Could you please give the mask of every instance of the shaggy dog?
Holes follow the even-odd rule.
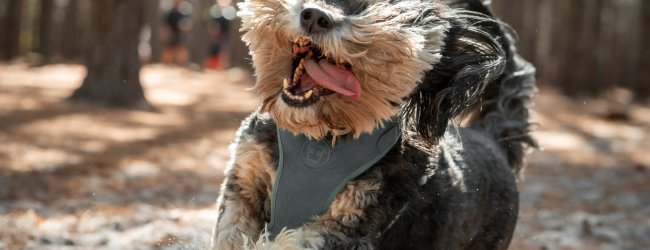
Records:
[[[517,55],[512,36],[502,23],[494,19],[486,1],[474,0],[247,0],[239,5],[244,40],[250,48],[257,80],[254,90],[262,102],[260,108],[244,121],[231,148],[232,154],[218,201],[219,213],[212,240],[213,249],[506,249],[512,237],[518,215],[518,195],[515,176],[522,166],[526,148],[536,145],[529,135],[528,104],[535,91],[534,68]],[[292,189],[293,182],[282,184],[278,175],[294,153],[283,148],[284,138],[297,138],[310,143],[321,143],[341,165],[356,165],[356,148],[365,148],[361,140],[372,137],[378,131],[397,131],[395,140],[385,143],[387,150],[370,163],[348,179],[333,180],[329,175],[317,175],[335,184],[340,181],[325,209],[316,213],[308,212],[309,218],[296,226],[275,223],[276,229],[269,229],[274,216],[289,218],[302,214],[312,203],[326,200],[295,191],[300,189],[321,191],[320,184],[298,183],[301,177],[290,179],[291,172],[283,172],[283,178],[295,182],[294,193],[276,187],[281,184]],[[281,207],[277,197],[296,195],[298,206]],[[457,126],[463,117],[464,127]]]

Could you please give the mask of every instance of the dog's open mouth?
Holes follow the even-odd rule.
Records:
[[[282,93],[281,95],[285,103],[294,106],[306,106],[315,103],[323,96],[334,93],[339,93],[355,101],[359,99],[361,91],[360,83],[352,71],[352,66],[348,63],[339,61],[337,62],[322,55],[321,50],[308,38],[302,37],[293,43],[293,65],[290,79],[284,79]]]

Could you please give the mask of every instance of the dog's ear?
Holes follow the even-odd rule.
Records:
[[[470,15],[458,15],[456,19],[450,21],[451,26],[447,32],[441,53],[442,57],[425,76],[417,87],[406,99],[402,108],[402,120],[418,134],[424,140],[433,144],[443,135],[449,122],[453,119],[467,111],[474,103],[478,101],[485,86],[500,76],[504,69],[506,61],[504,51],[493,34],[494,21],[486,17]]]

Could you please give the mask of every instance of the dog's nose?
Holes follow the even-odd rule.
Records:
[[[322,11],[314,8],[307,8],[302,11],[300,17],[301,15],[301,26],[309,33],[319,33],[326,32],[332,29],[333,26],[332,19],[329,15]]]

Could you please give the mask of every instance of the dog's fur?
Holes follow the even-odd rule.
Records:
[[[218,202],[219,214],[212,241],[214,249],[264,248],[269,249],[506,249],[509,243],[517,220],[518,204],[515,176],[522,166],[526,147],[535,145],[529,134],[528,104],[534,92],[534,68],[517,56],[511,35],[480,0],[347,0],[247,0],[240,5],[244,40],[250,48],[257,78],[254,90],[262,102],[261,108],[244,121],[231,148],[232,155]],[[339,193],[327,212],[298,229],[284,231],[272,241],[264,238],[263,226],[270,220],[270,199],[278,163],[276,128],[280,127],[316,139],[343,136],[354,138],[392,117],[398,117],[403,133],[398,143],[375,165],[352,181]],[[308,35],[328,58],[349,63],[361,84],[362,94],[358,102],[337,94],[321,96],[317,103],[306,107],[292,107],[279,98],[282,82],[291,73],[292,41]],[[310,34],[302,30],[299,23],[299,13],[306,5],[326,10],[337,23],[333,30],[319,34]],[[455,125],[460,116],[467,118],[468,126],[460,128]],[[424,175],[427,184],[418,185]]]

